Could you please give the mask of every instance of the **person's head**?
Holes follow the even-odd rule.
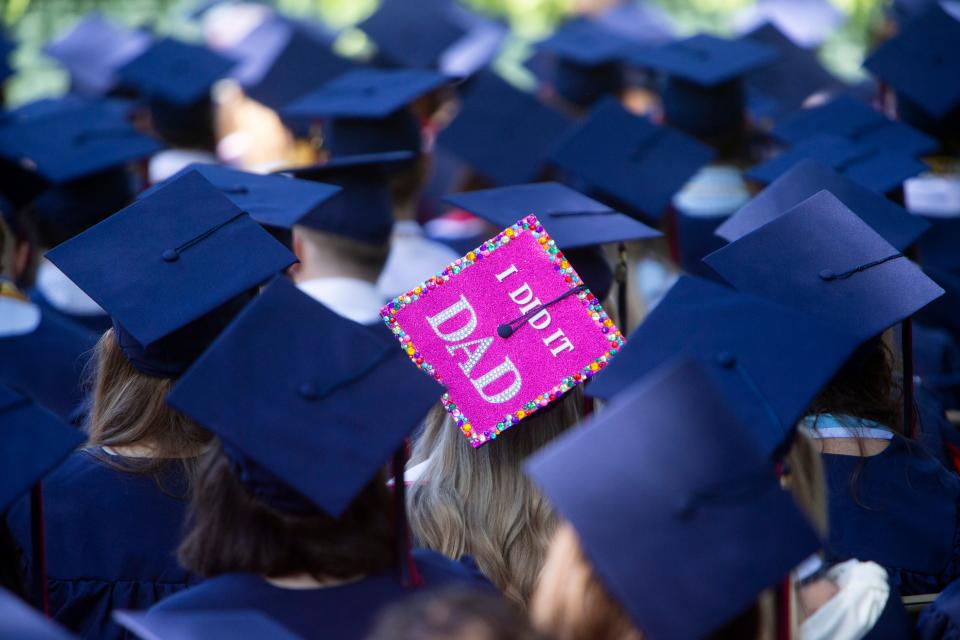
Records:
[[[847,415],[875,421],[895,430],[901,430],[900,389],[893,376],[894,356],[887,344],[889,331],[866,342],[858,348],[835,376],[827,387],[814,402],[809,413],[814,415],[823,414]]]
[[[129,470],[144,473],[154,472],[171,460],[179,460],[188,465],[202,452],[209,442],[210,434],[181,413],[166,404],[165,400],[175,380],[169,378],[151,377],[137,370],[123,354],[112,329],[103,334],[90,361],[95,370],[93,381],[92,405],[90,410],[88,430],[88,444],[97,446],[118,447],[147,447],[152,455],[139,459]]]
[[[365,243],[339,235],[311,228],[298,224],[293,230],[292,238],[293,250],[300,262],[293,269],[294,279],[299,282],[313,278],[326,277],[349,277],[375,282],[383,269],[389,252],[389,244],[378,245]]]
[[[215,150],[217,142],[215,127],[215,109],[213,99],[206,97],[198,102],[185,106],[172,104],[158,100],[151,101],[149,113],[152,126],[157,135],[172,147],[177,148],[211,151]]]
[[[425,432],[414,448],[413,460],[429,460],[425,474],[409,490],[409,516],[414,537],[419,544],[454,558],[471,554],[483,572],[514,604],[527,605],[545,556],[547,545],[556,525],[556,517],[550,504],[522,471],[523,460],[578,422],[581,413],[582,393],[578,387],[551,406],[539,411],[501,434],[496,441],[475,449],[439,406],[428,416]]]
[[[357,495],[339,518],[334,518],[315,508],[281,509],[245,484],[242,478],[248,476],[243,467],[233,462],[217,441],[202,459],[195,484],[189,513],[188,531],[177,553],[181,562],[191,572],[207,577],[232,572],[248,572],[274,578],[307,574],[319,581],[343,580],[385,571],[395,566],[395,538],[390,496],[383,472],[378,473]],[[307,500],[296,494],[298,505]]]
[[[643,640],[645,634],[635,626],[620,603],[615,600],[596,576],[584,552],[574,528],[569,523],[562,523],[550,543],[549,551],[530,606],[530,616],[537,630],[556,640]],[[764,591],[753,605],[707,637],[714,639],[764,639],[773,637],[774,619],[772,596]]]
[[[394,215],[396,220],[415,220],[417,215],[417,209],[421,194],[429,177],[431,166],[431,156],[421,153],[407,166],[400,169],[390,177],[390,189]]]
[[[543,636],[533,630],[523,615],[500,596],[489,592],[462,586],[456,586],[418,594],[386,609],[380,615],[366,640],[543,640]]]

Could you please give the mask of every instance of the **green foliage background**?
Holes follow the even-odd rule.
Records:
[[[199,0],[0,0],[0,14],[7,30],[20,44],[12,59],[18,74],[7,84],[8,103],[13,105],[37,98],[60,94],[66,87],[66,76],[40,52],[42,45],[88,12],[97,10],[124,24],[149,26],[157,32],[194,40],[200,37],[198,28],[188,17],[189,11],[199,4]],[[507,19],[517,36],[506,48],[504,56],[508,69],[524,55],[527,44],[550,30],[552,26],[574,11],[575,0],[464,0],[480,11]],[[830,0],[849,16],[846,25],[825,44],[821,51],[825,63],[841,76],[853,79],[860,73],[860,64],[873,34],[882,20],[883,0]],[[270,4],[287,13],[321,20],[337,28],[348,27],[340,42],[346,51],[356,51],[364,46],[363,35],[349,27],[373,12],[379,0],[270,0]],[[729,14],[750,4],[754,0],[648,0],[662,6],[675,17],[683,32],[691,33],[702,29],[723,34]]]

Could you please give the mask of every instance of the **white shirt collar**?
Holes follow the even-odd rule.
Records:
[[[0,297],[0,337],[16,336],[30,333],[36,329],[41,320],[41,313],[39,308],[33,303],[9,297]]]
[[[832,638],[862,638],[873,628],[885,608],[890,592],[887,572],[876,563],[851,560],[831,568],[827,575],[840,587],[838,593],[801,624],[800,635],[801,640],[826,640]]]
[[[57,310],[70,315],[93,316],[105,315],[103,309],[76,285],[51,262],[44,260],[39,264],[36,280],[36,288],[43,296],[46,301]]]
[[[380,294],[374,284],[361,279],[340,277],[331,277],[327,278],[317,278],[298,283],[298,288],[343,317],[362,324],[373,324],[380,321],[379,311],[386,301]]]

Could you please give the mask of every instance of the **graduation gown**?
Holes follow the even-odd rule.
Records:
[[[419,589],[405,589],[394,572],[372,575],[356,582],[333,587],[309,589],[287,589],[274,586],[258,575],[246,573],[226,574],[209,579],[199,585],[169,598],[150,611],[165,612],[197,610],[252,609],[260,610],[282,625],[306,639],[335,638],[339,640],[360,640],[367,635],[375,619],[382,609],[414,593],[456,583],[490,588],[489,583],[463,565],[432,551],[414,550],[414,560],[425,584]]]
[[[83,370],[97,341],[96,335],[41,307],[33,307],[40,310],[40,322],[34,329],[26,333],[4,333],[2,324],[4,319],[0,317],[0,382],[20,390],[46,408],[68,421],[73,420],[83,400],[82,379]],[[17,301],[12,304],[30,305],[30,303]]]
[[[94,456],[95,450],[82,450],[74,453],[42,483],[48,569],[48,585],[51,616],[58,622],[84,637],[109,639],[125,637],[123,630],[111,621],[111,611],[118,609],[144,609],[196,582],[177,562],[175,554],[182,532],[187,484],[180,465],[173,461],[158,477],[128,474],[110,467]],[[28,578],[31,558],[29,501],[25,499],[12,508],[7,519],[10,530],[20,550],[23,569]]]
[[[960,575],[960,528],[958,524],[958,501],[960,497],[960,479],[917,444],[895,436],[883,453],[869,457],[822,454],[828,492],[829,524],[828,556],[832,562],[854,558],[874,561],[886,568],[893,584],[903,596],[938,592]]]
[[[917,626],[917,634],[920,640],[960,640],[960,581],[953,583],[944,590],[920,615]]]

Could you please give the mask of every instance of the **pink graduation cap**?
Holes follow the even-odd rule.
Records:
[[[530,214],[450,265],[443,271],[382,308],[381,316],[416,366],[448,388],[441,402],[474,447],[486,443],[603,369],[625,343],[623,336],[535,216]]]

